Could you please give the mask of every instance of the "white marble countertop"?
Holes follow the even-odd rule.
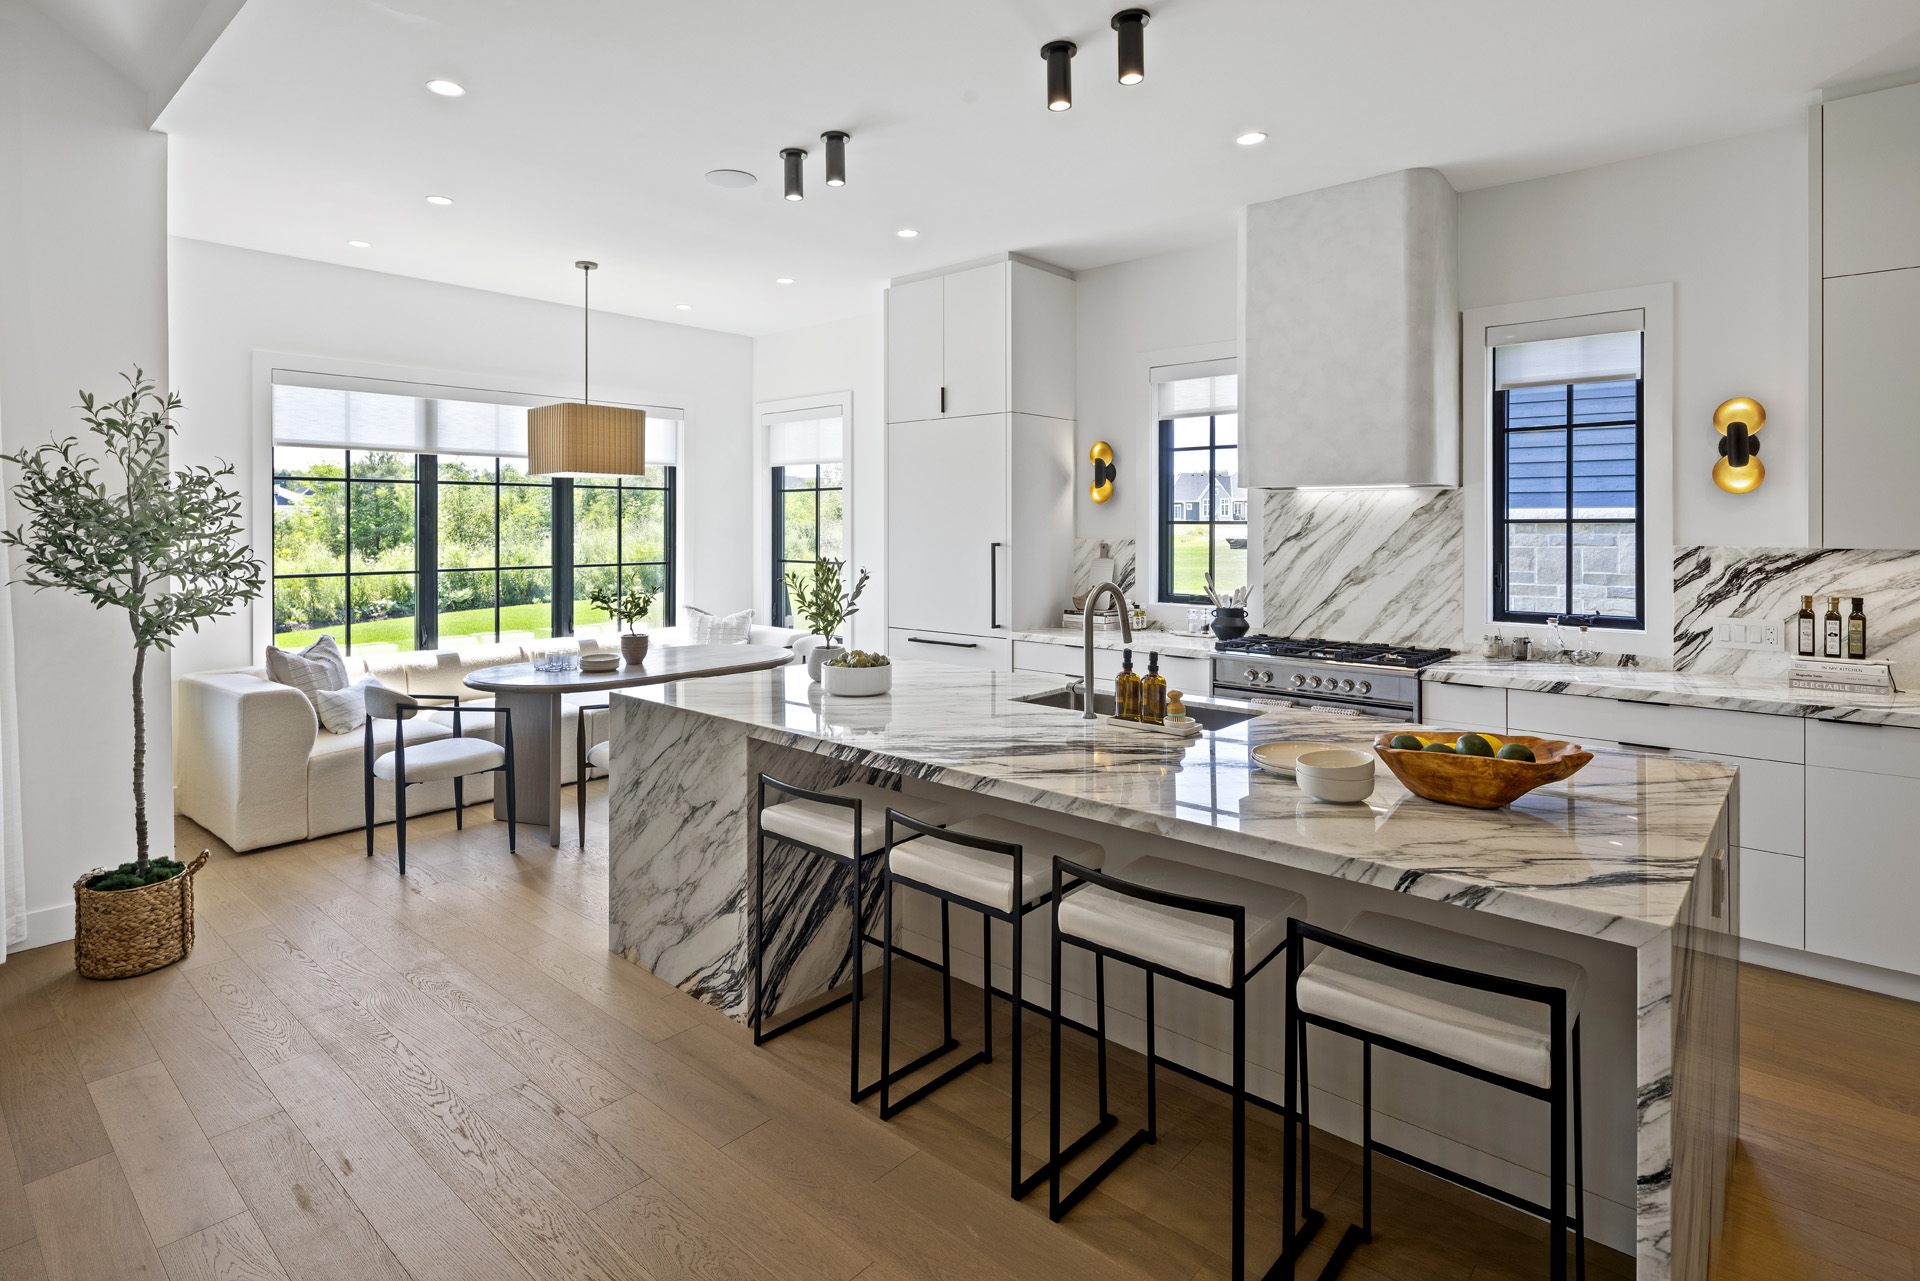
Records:
[[[1920,727],[1920,693],[1840,695],[1829,691],[1790,690],[1785,676],[1762,677],[1533,662],[1498,663],[1469,658],[1458,658],[1421,670],[1424,681],[1587,696],[1672,705],[1705,707],[1866,724]]]
[[[1135,630],[1132,642],[1123,641],[1118,628],[1107,630],[1095,630],[1094,649],[1115,651],[1130,647],[1141,653],[1152,651],[1167,655],[1212,658],[1216,639],[1210,633],[1198,634],[1160,630]],[[1078,628],[1061,627],[1011,631],[1011,640],[1064,646],[1083,647],[1084,633]]]
[[[1733,784],[1734,772],[1716,763],[1603,752],[1570,780],[1536,790],[1506,810],[1474,810],[1413,798],[1382,765],[1372,797],[1362,805],[1331,805],[1313,801],[1287,779],[1261,773],[1250,761],[1251,746],[1270,740],[1321,740],[1365,747],[1394,721],[1271,707],[1242,725],[1187,741],[1083,720],[1078,713],[1014,700],[1063,686],[1059,676],[978,670],[919,661],[896,663],[893,693],[877,698],[829,697],[796,667],[630,691],[618,695],[746,725],[748,736],[1002,798],[1638,947],[1674,925]]]

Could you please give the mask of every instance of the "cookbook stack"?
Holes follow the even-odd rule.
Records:
[[[1892,664],[1886,660],[1798,657],[1793,662],[1789,675],[1790,689],[1836,693],[1867,694],[1890,694],[1897,691],[1892,672]]]

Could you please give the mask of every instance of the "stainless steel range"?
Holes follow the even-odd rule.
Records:
[[[1214,692],[1231,697],[1248,697],[1300,706],[1416,720],[1421,716],[1421,686],[1418,670],[1453,657],[1453,651],[1255,635],[1216,643],[1213,678]]]

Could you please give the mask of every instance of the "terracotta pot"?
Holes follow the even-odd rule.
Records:
[[[637,666],[642,664],[648,651],[649,638],[647,634],[628,632],[620,635],[620,647],[623,660],[627,665]]]

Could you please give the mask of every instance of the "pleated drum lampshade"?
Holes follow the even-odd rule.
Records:
[[[528,472],[533,475],[570,476],[597,475],[642,475],[645,469],[645,411],[630,408],[570,402],[532,408],[528,414]]]

